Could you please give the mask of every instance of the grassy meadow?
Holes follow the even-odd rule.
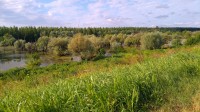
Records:
[[[46,67],[30,69],[26,68],[15,68],[0,74],[0,111],[10,112],[21,111],[19,112],[31,111],[29,112],[38,111],[76,111],[80,112],[91,111],[133,111],[172,112],[179,112],[183,111],[190,112],[196,112],[200,111],[200,52],[199,45],[193,46],[186,46],[171,49],[149,50],[139,50],[132,48],[128,48],[123,52],[116,54],[111,57],[104,58],[96,61],[86,61],[51,65]]]

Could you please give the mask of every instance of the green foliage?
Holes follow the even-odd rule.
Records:
[[[192,32],[190,31],[185,31],[184,30],[183,35],[185,38],[190,38],[192,36]]]
[[[122,33],[120,33],[117,35],[117,39],[118,38],[120,43],[123,44],[125,39],[127,38],[127,35]]]
[[[38,39],[36,44],[39,51],[47,52],[45,51],[49,50],[46,48],[48,48],[49,38],[50,37],[44,36],[42,37],[41,37]]]
[[[179,39],[173,39],[171,45],[172,43],[172,47],[178,47],[182,45],[181,42],[181,40]]]
[[[29,52],[35,52],[37,48],[36,47],[35,43],[33,43],[27,42],[29,43],[25,43],[25,49]]]
[[[76,34],[75,37],[72,38],[68,45],[68,48],[70,52],[74,55],[79,55],[84,59],[89,59],[93,57],[94,55],[94,47],[92,43],[88,38],[84,37],[80,34]]]
[[[14,46],[16,50],[24,50],[25,48],[25,40],[20,39],[20,40],[15,41]]]
[[[141,45],[142,49],[151,49],[149,50],[156,49],[160,49],[163,43],[163,39],[160,33],[158,32],[153,32],[155,33],[150,33],[144,34],[141,38]]]
[[[28,68],[34,68],[40,66],[41,62],[40,57],[38,53],[35,53],[31,54],[27,54],[27,58],[28,58],[26,62],[27,69]]]
[[[100,37],[93,36],[89,37],[89,39],[90,41],[94,47],[95,53],[98,53],[99,52],[103,45],[103,43]]]
[[[107,35],[109,34],[105,35],[105,36],[102,40],[102,47],[105,49],[110,49],[110,45],[111,47],[110,42],[110,41],[112,37],[112,35]]]
[[[49,47],[50,52],[52,52],[57,55],[60,56],[65,55],[69,52],[67,52],[68,42],[68,38],[63,38],[59,37],[57,38],[51,38],[48,44],[48,49]]]
[[[3,37],[0,37],[0,42],[4,40]]]
[[[31,50],[32,52],[32,45],[29,41],[28,43],[25,43],[25,49],[30,52]]]
[[[196,32],[191,36],[193,37],[187,38],[187,39],[185,43],[187,45],[194,45],[200,43],[200,32]]]
[[[200,30],[200,28],[147,28],[129,27],[124,27],[106,28],[76,28],[58,27],[31,27],[33,26],[27,27],[6,27],[2,26],[4,27],[0,27],[0,37],[8,33],[12,35],[16,39],[22,39],[27,41],[25,42],[36,42],[38,38],[43,36],[56,37],[73,37],[74,34],[81,33],[84,35],[94,35],[98,37],[103,37],[108,34],[109,35],[119,35],[120,38],[124,36],[137,33],[141,32],[141,33],[157,31],[163,32],[167,32],[167,34],[175,33],[176,32],[180,32],[179,34],[183,35],[185,37],[190,36],[190,33],[196,31]],[[121,36],[122,34],[123,36]],[[122,40],[123,42],[123,39]]]
[[[116,53],[123,52],[124,50],[121,44],[121,43],[115,41],[111,43],[111,47],[110,51]]]
[[[6,34],[2,37],[1,37],[0,41],[1,39],[0,43],[0,46],[12,46],[15,41],[15,38],[11,35],[7,33],[8,34]]]
[[[110,40],[110,43],[117,42],[122,44],[122,42],[123,44],[126,37],[127,36],[121,33],[117,35],[113,35]]]
[[[14,68],[12,69],[11,69],[7,71],[1,73],[0,79],[3,80],[23,80],[25,76],[28,76],[26,75],[30,73],[28,72],[29,70],[25,68]]]
[[[138,47],[140,44],[140,37],[136,36],[138,35],[133,36],[131,35],[127,37],[124,42],[124,45],[129,47],[132,46]]]

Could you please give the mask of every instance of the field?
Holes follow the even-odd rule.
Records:
[[[116,54],[111,57],[105,58],[95,61],[89,61],[77,62],[54,65],[42,68],[26,69],[28,68],[17,69],[13,69],[0,74],[1,75],[0,86],[1,93],[0,102],[0,111],[77,111],[156,111],[177,111],[196,112],[200,111],[200,66],[200,52],[199,45],[193,46],[181,47],[172,49],[150,50],[145,50],[141,51],[133,48],[127,48],[127,52],[120,53]]]

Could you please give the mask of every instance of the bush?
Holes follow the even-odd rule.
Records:
[[[144,34],[141,38],[141,48],[144,49],[150,49],[151,50],[156,49],[160,49],[163,43],[163,39],[161,35],[159,34],[161,33],[156,32],[154,33],[150,33]]]
[[[48,47],[46,46],[48,46],[49,38],[50,37],[44,36],[42,37],[41,37],[38,39],[36,44],[39,51],[41,51],[46,52]]]
[[[110,42],[110,41],[112,37],[112,35],[107,35],[109,34],[105,35],[103,39],[102,40],[102,47],[105,49],[110,49],[110,45],[111,47]]]
[[[35,43],[31,43],[29,42],[25,44],[25,49],[29,52],[37,51],[35,50],[37,49]]]
[[[103,44],[103,43],[100,37],[97,37],[93,36],[88,39],[92,42],[92,43],[94,47],[95,53],[99,53],[101,48],[102,48]]]
[[[111,52],[117,53],[125,51],[124,50],[121,44],[121,43],[115,41],[111,43],[111,50],[110,48]]]
[[[20,50],[24,50],[25,46],[25,40],[20,39],[20,40],[15,41],[14,45],[15,49]]]
[[[37,67],[41,65],[41,62],[40,57],[38,53],[34,53],[32,54],[27,54],[27,58],[28,58],[26,62],[27,69],[28,68],[33,68]]]
[[[131,46],[135,46],[136,47],[140,45],[140,38],[136,36],[129,36],[125,39],[124,44],[124,45],[130,47]]]
[[[1,37],[0,41],[1,39],[0,44],[0,46],[10,46],[14,44],[15,40],[15,39],[12,35],[8,34],[6,34],[2,37]]]
[[[181,40],[179,39],[173,39],[171,45],[172,43],[172,47],[178,47],[182,45],[181,42]]]
[[[32,44],[29,42],[25,44],[25,48],[27,51],[31,51],[32,47]]]
[[[94,53],[95,53],[94,47],[92,43],[88,38],[84,37],[80,34],[76,34],[71,40],[68,45],[68,48],[70,52],[74,55],[79,55],[84,59],[89,59],[93,57],[94,57]]]
[[[194,45],[200,43],[200,32],[195,32],[192,36],[191,38],[187,38],[186,43],[185,41],[185,45]]]
[[[200,38],[192,37],[187,39],[185,44],[188,45],[194,45],[200,43]]]
[[[125,40],[127,37],[127,35],[125,34],[120,33],[117,35],[117,39],[118,38],[120,43],[123,44]]]
[[[59,56],[66,55],[67,53],[68,39],[69,38],[63,38],[59,37],[57,38],[51,38],[48,44],[48,47],[50,51]]]

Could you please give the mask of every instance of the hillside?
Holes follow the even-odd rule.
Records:
[[[200,52],[199,45],[191,47],[184,47],[175,49],[146,51],[140,52],[140,58],[137,52],[128,55],[122,54],[115,57],[104,59],[94,62],[84,62],[66,65],[58,65],[57,71],[52,69],[53,66],[43,68],[43,70],[35,70],[35,75],[25,76],[21,75],[21,77],[17,76],[12,76],[16,78],[9,78],[9,70],[6,77],[1,78],[1,88],[3,91],[0,101],[0,110],[3,111],[78,111],[189,111],[199,111],[200,78]],[[9,89],[5,90],[5,87],[12,87]],[[34,71],[28,71],[34,75]],[[106,60],[110,62],[106,64]]]

